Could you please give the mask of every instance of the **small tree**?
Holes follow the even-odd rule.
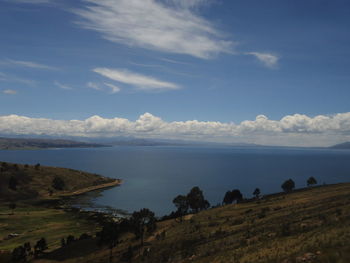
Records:
[[[307,186],[309,187],[317,184],[317,181],[314,177],[310,176],[312,177],[308,178],[307,182]]]
[[[156,220],[154,212],[153,212],[146,208],[144,208],[139,211],[133,213],[131,219],[131,223],[133,227],[133,231],[136,237],[141,239],[141,246],[143,246],[144,240],[144,234],[146,231],[150,233],[154,231],[156,228]]]
[[[33,167],[37,170],[41,169],[40,168],[40,163],[38,163]]]
[[[26,262],[26,258],[27,254],[26,253],[26,249],[22,246],[18,246],[20,247],[16,247],[12,252],[12,261],[17,262]]]
[[[12,216],[14,214],[14,210],[15,210],[17,206],[16,203],[10,203],[9,205],[9,209],[13,210],[12,211]]]
[[[177,197],[173,199],[173,202],[177,209],[177,212],[180,216],[181,221],[182,221],[182,217],[187,213],[189,208],[189,204],[186,196],[182,195],[178,195]]]
[[[57,176],[55,176],[52,182],[52,187],[57,190],[63,190],[65,186],[65,183],[62,178],[61,178]]]
[[[13,176],[11,176],[9,180],[9,182],[8,187],[12,190],[16,191],[17,189],[18,182],[16,178]]]
[[[34,247],[34,254],[36,257],[40,254],[42,253],[47,249],[48,249],[47,243],[45,238],[41,238],[41,239],[37,241],[36,245]]]
[[[65,238],[62,238],[61,241],[61,246],[62,248],[66,246],[66,243]]]
[[[188,202],[189,207],[195,212],[209,208],[210,205],[208,201],[206,200],[205,199],[202,190],[198,187],[193,187],[186,197]]]
[[[225,204],[232,204],[235,200],[238,203],[242,201],[243,197],[243,196],[240,191],[241,190],[236,189],[232,191],[227,191],[224,197],[223,202]]]
[[[109,262],[112,262],[113,252],[113,248],[117,245],[120,234],[121,233],[120,230],[119,224],[109,222],[104,225],[99,237],[100,237],[99,243],[100,245],[105,244],[109,246],[110,252]]]
[[[261,192],[259,188],[256,188],[253,193],[253,194],[257,200],[258,199],[259,199]]]
[[[286,192],[290,192],[295,188],[295,184],[293,180],[291,179],[289,179],[285,181],[281,186],[281,188],[284,189],[282,190]]]
[[[73,235],[69,235],[66,240],[66,245],[68,245],[74,242],[75,241],[75,237]]]

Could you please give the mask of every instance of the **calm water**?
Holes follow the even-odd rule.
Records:
[[[321,183],[332,183],[350,181],[350,150],[311,149],[289,148],[233,148],[223,147],[217,148],[195,147],[175,147],[123,147],[76,149],[29,150],[19,151],[0,151],[0,160],[3,161],[33,164],[40,163],[44,165],[57,166],[83,170],[111,177],[124,179],[124,185],[105,191],[100,195],[94,198],[93,203],[100,205],[106,205],[131,212],[144,207],[150,208],[160,216],[174,209],[172,199],[179,194],[185,194],[194,186],[198,186],[203,189],[206,197],[213,205],[221,202],[224,194],[227,190],[237,188],[241,190],[244,195],[249,196],[257,186],[265,193],[280,191],[280,185],[286,179],[291,178],[295,181],[297,187],[303,187],[307,178],[312,175]]]

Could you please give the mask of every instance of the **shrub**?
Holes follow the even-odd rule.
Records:
[[[62,178],[61,178],[57,176],[53,179],[52,183],[52,187],[57,190],[63,190],[65,186],[65,183]]]

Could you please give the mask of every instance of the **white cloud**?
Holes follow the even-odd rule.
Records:
[[[258,115],[254,121],[244,121],[239,124],[208,121],[199,121],[195,120],[167,122],[149,113],[144,114],[134,121],[122,118],[116,118],[108,119],[97,116],[93,116],[84,120],[57,120],[38,118],[32,118],[16,115],[0,116],[0,134],[36,134],[96,137],[131,136],[146,138],[166,138],[211,141],[224,142],[244,142],[275,145],[316,146],[325,146],[345,141],[350,140],[350,112],[331,115],[321,115],[314,117],[299,114],[289,115],[284,117],[280,120],[271,120],[263,115]]]
[[[55,0],[6,0],[9,1],[17,3],[35,4],[39,4],[50,3],[54,1]]]
[[[99,84],[93,82],[89,82],[86,84],[88,88],[96,90],[102,90],[102,89]]]
[[[18,92],[15,90],[10,89],[6,89],[2,91],[4,94],[11,95],[16,95]]]
[[[125,69],[119,69],[99,68],[95,68],[93,71],[103,76],[115,81],[133,86],[140,90],[149,91],[155,91],[170,90],[179,89],[180,87],[173,83],[162,81],[152,77],[143,75],[136,73],[131,72]]]
[[[270,53],[252,52],[247,52],[246,55],[251,55],[255,57],[267,67],[271,68],[275,68],[278,65],[279,57],[275,55]]]
[[[189,7],[197,6],[207,1],[192,0],[185,5],[186,1],[180,1],[178,7],[171,5],[166,1],[145,0],[85,0],[86,4],[84,8],[73,11],[81,18],[77,23],[83,27],[101,33],[104,38],[110,41],[127,45],[165,52],[190,55],[195,57],[207,59],[220,53],[230,53],[233,43],[226,40],[218,30],[208,21],[191,11]]]
[[[111,92],[112,94],[120,92],[121,90],[118,86],[108,83],[104,83],[104,85],[111,89]]]
[[[63,84],[57,81],[56,82],[55,80],[54,85],[61,89],[68,90],[72,90],[73,88],[65,84]]]
[[[2,72],[0,72],[0,81],[9,82],[19,83],[31,86],[35,85],[37,83],[33,80],[31,80],[18,77],[14,75],[8,74],[6,74]]]
[[[199,7],[206,6],[212,3],[214,1],[210,0],[165,0],[166,3],[171,4],[177,7],[187,9],[191,9]]]
[[[0,61],[0,64],[3,65],[8,65],[24,67],[36,69],[47,70],[57,70],[57,68],[50,66],[34,62],[30,61],[24,61],[7,59],[7,60]]]

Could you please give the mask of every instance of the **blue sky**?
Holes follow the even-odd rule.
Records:
[[[33,119],[43,118],[51,120],[85,120],[95,114],[107,120],[118,117],[134,122],[147,112],[167,123],[195,120],[202,122],[218,122],[223,125],[233,123],[237,125],[247,120],[256,121],[256,116],[263,115],[278,122],[287,116],[293,116],[298,127],[292,126],[300,136],[300,114],[310,121],[321,115],[334,120],[336,114],[349,113],[350,84],[350,1],[294,0],[267,0],[262,4],[260,0],[240,0],[234,1],[212,0],[98,0],[76,1],[54,0],[0,0],[0,116],[12,115],[23,116]],[[348,138],[348,118],[343,128],[337,132],[337,142]],[[224,134],[223,141],[241,141],[235,134]],[[151,136],[182,137],[157,131]],[[260,142],[256,134],[247,141]],[[10,131],[17,134],[21,129],[17,127]],[[290,136],[280,144],[291,142]],[[310,127],[304,127],[305,133],[310,133]],[[321,142],[319,137],[312,145]],[[120,135],[119,129],[114,135]],[[339,125],[344,125],[343,119]]]

